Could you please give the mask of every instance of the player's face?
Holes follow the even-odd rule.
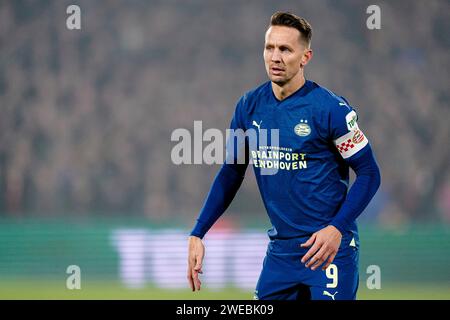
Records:
[[[271,26],[267,31],[265,37],[264,58],[266,71],[270,80],[278,85],[283,86],[294,78],[298,78],[302,76],[301,67],[307,63],[304,63],[305,52],[309,50],[300,40],[300,32],[294,28],[283,26]]]

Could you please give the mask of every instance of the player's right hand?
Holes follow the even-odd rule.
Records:
[[[201,239],[194,236],[190,236],[188,244],[188,263],[187,278],[192,291],[199,290],[201,286],[201,282],[198,275],[202,273],[202,264],[205,252],[205,249]]]

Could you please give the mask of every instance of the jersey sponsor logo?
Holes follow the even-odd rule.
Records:
[[[352,111],[346,115],[346,121],[348,130],[350,131],[358,128],[357,121],[357,115],[355,111]]]
[[[365,136],[361,130],[357,129],[349,132],[336,140],[334,142],[337,148],[341,155],[345,159],[351,157],[366,146],[368,142],[368,140]]]
[[[299,136],[303,137],[307,136],[311,133],[311,129],[307,122],[309,121],[301,119],[299,124],[297,124],[294,128],[294,132]]]
[[[282,170],[298,170],[307,168],[307,162],[305,153],[301,153],[293,152],[292,148],[288,148],[273,146],[260,146],[258,150],[251,150],[250,153],[251,157],[251,161],[254,167],[258,168]]]

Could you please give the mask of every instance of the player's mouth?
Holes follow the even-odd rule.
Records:
[[[284,71],[284,69],[279,67],[272,66],[270,69],[271,74],[275,75],[279,75],[283,73]]]

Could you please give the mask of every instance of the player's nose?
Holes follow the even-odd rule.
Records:
[[[272,63],[273,62],[280,62],[281,60],[281,55],[279,50],[278,49],[274,49],[271,58]]]

